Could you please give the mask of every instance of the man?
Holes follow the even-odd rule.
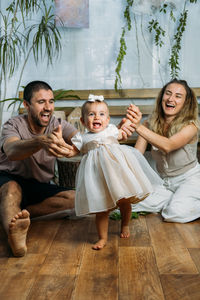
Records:
[[[71,125],[65,121],[60,125],[57,119],[53,116],[54,106],[54,98],[52,89],[47,83],[39,81],[32,81],[24,88],[24,105],[27,110],[27,114],[18,116],[9,120],[4,124],[0,144],[1,151],[0,152],[0,211],[2,223],[5,230],[8,235],[8,241],[11,247],[14,256],[23,256],[26,252],[26,237],[31,217],[39,216],[67,209],[72,209],[74,206],[74,191],[49,183],[54,176],[54,166],[56,157],[65,156],[68,146],[65,141],[71,145],[71,137],[78,131]]]
[[[8,236],[8,241],[14,256],[24,256],[27,250],[26,243],[26,238],[30,222],[30,216],[34,217],[74,208],[74,204],[75,192],[72,190],[49,183],[54,176],[54,168],[56,157],[60,157],[67,156],[68,150],[72,148],[71,143],[71,138],[76,134],[77,130],[65,120],[60,123],[53,115],[54,107],[54,98],[52,89],[47,83],[40,81],[32,81],[24,88],[24,105],[27,110],[27,114],[17,116],[9,120],[4,124],[0,141],[0,215],[3,226]],[[130,125],[128,129],[123,126],[124,135],[124,139],[131,135],[134,130]]]

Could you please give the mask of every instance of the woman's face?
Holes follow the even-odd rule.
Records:
[[[174,119],[176,115],[180,112],[184,105],[186,98],[186,92],[185,87],[180,84],[176,83],[172,83],[167,86],[163,95],[162,102],[162,106],[165,116],[166,117]]]

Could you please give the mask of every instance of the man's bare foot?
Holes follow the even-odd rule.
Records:
[[[120,237],[123,238],[129,238],[130,237],[130,233],[129,226],[122,226],[121,231]]]
[[[12,250],[14,256],[19,257],[23,256],[27,253],[26,240],[27,233],[30,223],[30,215],[28,211],[26,210],[22,210],[22,211],[15,215],[12,219],[9,225],[9,227],[8,242]]]
[[[101,239],[91,247],[93,248],[91,249],[98,250],[99,250],[103,248],[106,244],[107,240],[105,239]]]

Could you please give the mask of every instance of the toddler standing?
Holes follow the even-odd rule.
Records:
[[[88,131],[83,134],[77,133],[72,139],[74,148],[67,157],[75,156],[80,151],[83,155],[76,177],[76,186],[75,209],[77,215],[84,215],[94,213],[96,214],[96,223],[99,240],[93,245],[93,249],[98,250],[104,247],[108,238],[108,224],[110,211],[119,206],[122,218],[120,238],[127,238],[130,236],[129,223],[131,216],[131,203],[136,203],[142,200],[153,191],[152,183],[157,184],[162,182],[139,151],[131,147],[119,144],[118,140],[122,139],[122,133],[123,129],[119,129],[114,125],[109,123],[110,119],[108,106],[104,100],[103,96],[89,95],[89,99],[82,105],[82,112],[81,121]]]

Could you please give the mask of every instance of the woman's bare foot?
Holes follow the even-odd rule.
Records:
[[[106,245],[107,241],[106,239],[100,239],[99,241],[92,246],[92,249],[96,250],[100,250],[101,249]]]
[[[12,219],[9,225],[8,242],[12,250],[14,256],[19,257],[23,256],[27,253],[26,240],[27,233],[30,223],[30,215],[28,211],[26,210],[22,210],[22,211],[15,215]]]
[[[120,237],[123,238],[129,238],[130,237],[130,233],[129,226],[122,226],[121,231]]]

